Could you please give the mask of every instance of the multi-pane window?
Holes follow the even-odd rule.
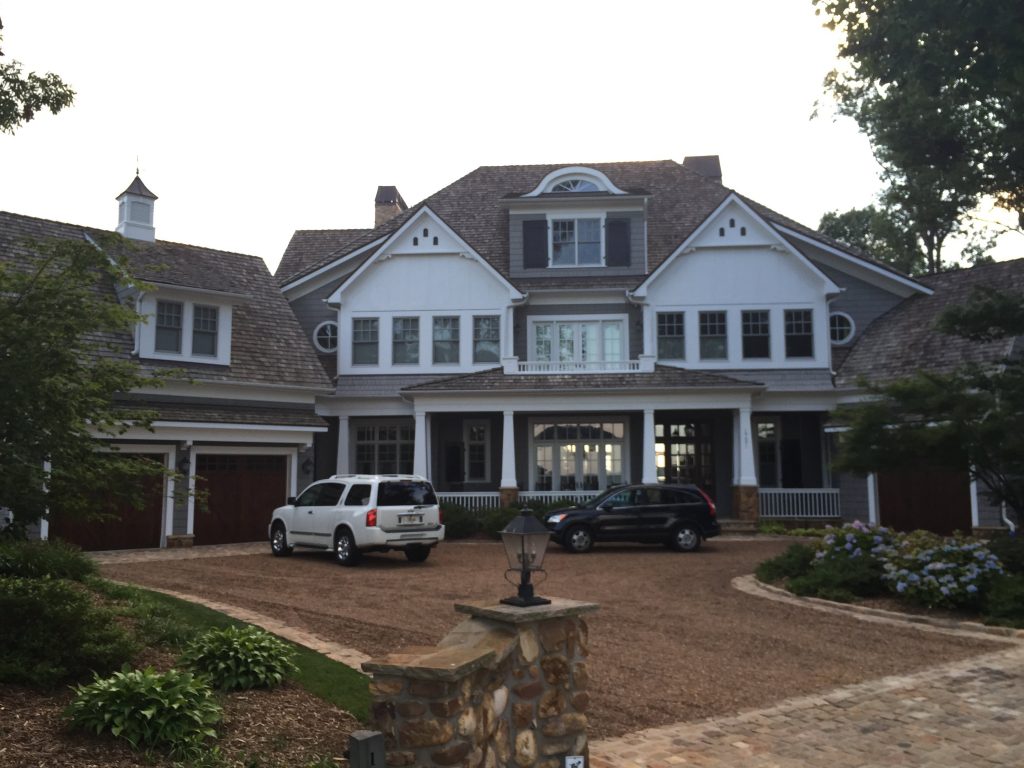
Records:
[[[466,453],[465,480],[470,482],[479,481],[487,481],[489,477],[489,430],[488,423],[484,421],[467,422],[466,429]]]
[[[702,360],[727,359],[727,336],[726,311],[707,311],[699,313],[700,356]]]
[[[337,322],[331,321],[325,321],[317,326],[314,332],[314,344],[319,351],[327,353],[336,352],[338,344],[338,326]]]
[[[410,424],[380,424],[358,426],[355,430],[355,469],[358,474],[411,474],[413,469],[414,451],[414,426]]]
[[[837,312],[830,315],[830,338],[832,343],[841,345],[846,343],[852,338],[854,330],[853,321],[848,314]]]
[[[182,302],[157,301],[155,340],[155,351],[162,352],[181,353],[183,313],[183,306]]]
[[[492,362],[498,362],[500,358],[500,316],[475,316],[473,320],[473,363]]]
[[[657,354],[659,359],[666,360],[685,360],[684,313],[680,312],[657,314]]]
[[[433,363],[458,363],[460,339],[459,326],[459,317],[455,316],[433,317]]]
[[[353,364],[375,364],[379,363],[378,340],[379,323],[378,318],[354,318],[352,328],[352,344]]]
[[[581,218],[576,219],[555,220],[551,221],[552,245],[552,266],[602,265],[601,248],[601,218]]]
[[[193,313],[192,354],[201,355],[216,356],[217,350],[218,311],[216,307],[200,305],[194,305]]]
[[[742,337],[743,357],[746,359],[770,357],[770,335],[769,312],[764,310],[744,310],[742,314]]]
[[[710,492],[714,490],[715,480],[713,441],[713,424],[707,421],[679,422],[655,423],[655,455],[658,481],[666,483],[693,483]]]
[[[624,422],[601,423],[537,423],[532,426],[532,446],[533,464],[532,490],[599,490],[624,482]]]
[[[595,320],[591,321],[555,321],[534,323],[533,328],[534,339],[532,360],[566,364],[586,363],[619,362],[625,360],[626,352],[624,325],[621,320]]]
[[[419,360],[419,317],[397,317],[393,319],[392,332],[392,364],[417,364]]]
[[[785,334],[785,345],[787,358],[802,357],[813,357],[813,335],[812,310],[806,309],[785,310],[784,316]]]
[[[758,482],[761,487],[770,488],[781,487],[779,473],[780,463],[779,459],[780,447],[780,439],[778,423],[773,419],[771,420],[760,420],[755,423],[757,445],[758,471]]]

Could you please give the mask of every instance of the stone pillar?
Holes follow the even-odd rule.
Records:
[[[376,726],[385,736],[388,766],[511,766],[515,768],[560,768],[568,756],[581,756],[589,762],[586,713],[589,703],[587,667],[588,637],[583,615],[598,609],[597,605],[553,598],[551,605],[521,608],[494,603],[456,604],[456,610],[470,615],[434,648],[412,648],[364,663],[363,669],[373,675],[370,687]]]
[[[426,413],[423,411],[416,411],[414,415],[415,422],[414,433],[414,451],[413,474],[423,477],[429,477],[427,461],[427,446],[428,442]]]
[[[504,500],[506,491],[511,491],[514,498],[518,498],[518,484],[516,476],[515,455],[514,412],[506,409],[503,413],[501,470],[501,478],[499,484],[499,488],[502,493],[502,499]]]
[[[758,483],[755,466],[751,413],[750,407],[739,407],[734,413],[734,455],[736,459],[733,493],[733,509],[738,519],[746,521],[757,521],[759,516],[759,506]]]
[[[337,457],[336,462],[336,474],[346,474],[352,472],[349,453],[350,443],[350,417],[344,415],[338,417]]]
[[[655,446],[654,409],[643,409],[643,438],[642,448],[643,462],[641,483],[657,483],[656,451]]]

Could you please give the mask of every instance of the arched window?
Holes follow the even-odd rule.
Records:
[[[833,312],[830,316],[829,322],[831,343],[835,345],[842,345],[848,343],[853,337],[855,328],[853,320],[848,314],[841,312]]]
[[[584,179],[568,179],[554,184],[550,191],[555,193],[566,192],[596,192],[600,190],[594,182]]]
[[[316,328],[313,334],[313,338],[314,344],[318,351],[325,353],[332,353],[337,351],[338,345],[338,323],[335,321],[326,321],[319,324]]]

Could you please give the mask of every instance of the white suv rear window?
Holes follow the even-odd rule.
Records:
[[[377,506],[381,507],[396,506],[432,505],[438,504],[433,490],[429,483],[407,480],[401,481],[384,481],[379,484]]]

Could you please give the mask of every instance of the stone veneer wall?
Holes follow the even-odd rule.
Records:
[[[435,647],[414,647],[365,663],[362,668],[374,675],[370,687],[376,724],[385,737],[388,766],[467,766],[471,768],[559,768],[567,755],[582,755],[589,765],[585,713],[589,704],[587,667],[587,626],[581,615],[597,609],[595,604],[555,599],[551,605],[526,608],[485,604],[456,605],[456,610],[471,615]]]

